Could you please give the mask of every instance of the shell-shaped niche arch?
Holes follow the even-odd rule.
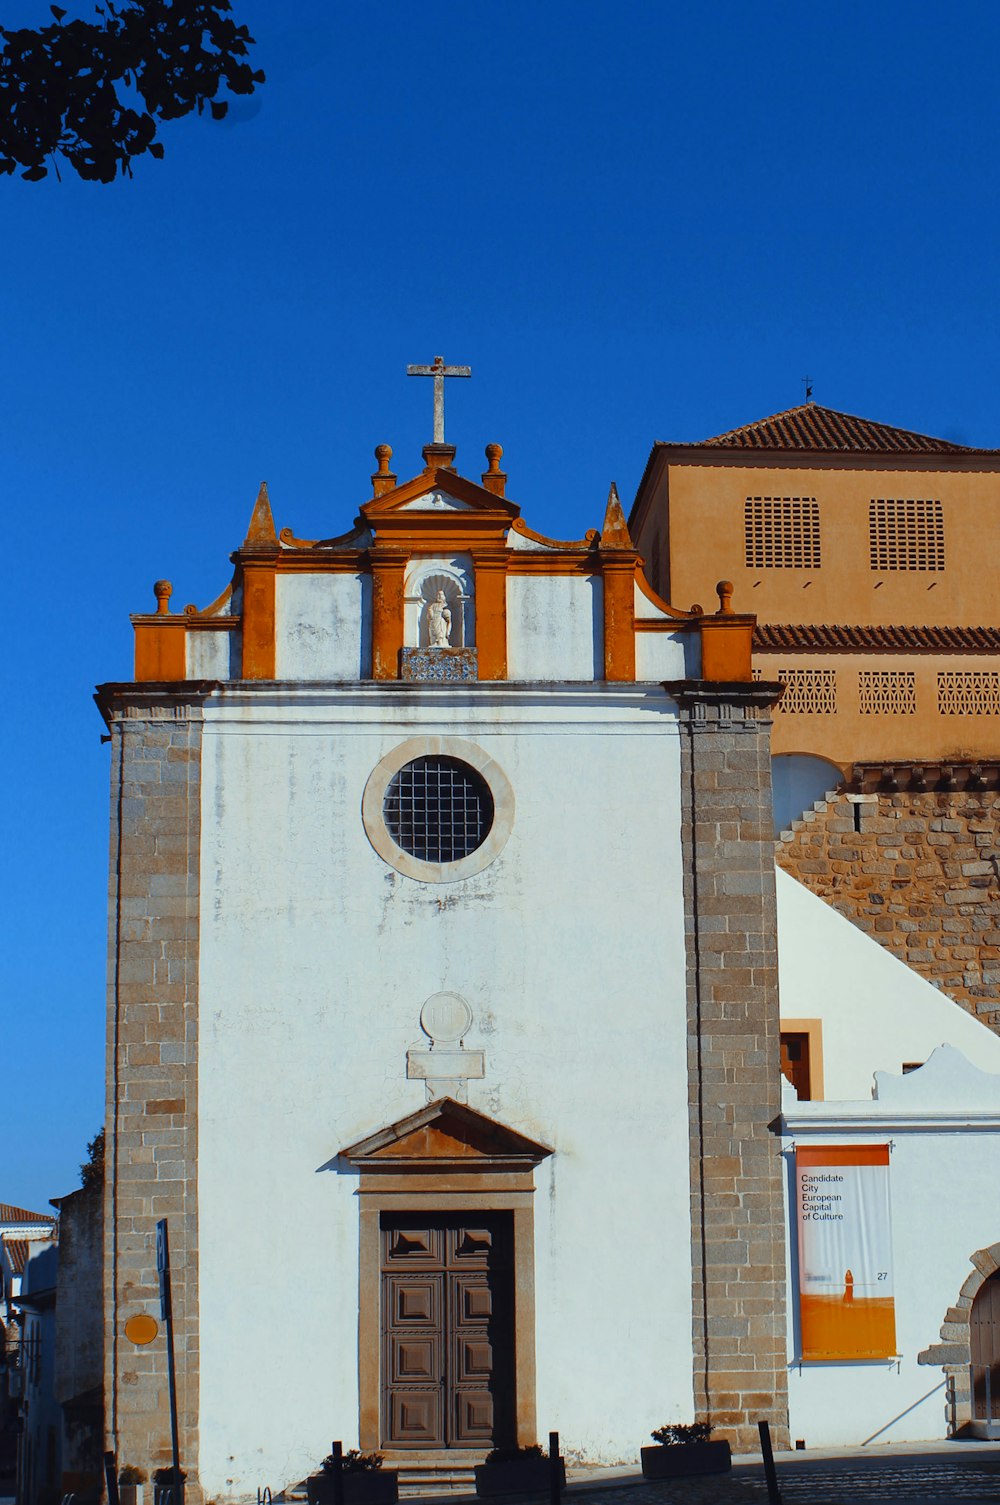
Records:
[[[437,601],[438,592],[443,592],[445,605],[450,614],[448,626],[447,647],[472,647],[475,643],[475,616],[474,579],[471,560],[461,556],[446,557],[423,558],[411,562],[404,582],[404,642],[407,647],[427,647],[432,645],[430,606]]]

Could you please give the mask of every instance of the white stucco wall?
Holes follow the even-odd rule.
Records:
[[[186,674],[189,679],[228,679],[234,676],[232,664],[232,654],[234,649],[239,653],[239,632],[234,630],[208,629],[194,629],[189,627],[186,632]],[[239,669],[238,662],[234,673],[238,677]]]
[[[371,652],[370,617],[371,583],[368,574],[333,573],[277,574],[275,603],[276,629],[275,673],[278,679],[325,680],[355,680],[370,674]]]
[[[992,1191],[1000,1178],[1000,1075],[992,1074],[986,1094],[975,1072],[966,1088],[957,1073],[950,1092],[938,1091],[932,1064],[905,1077],[888,1100],[864,1103],[804,1103],[786,1109],[787,1200],[791,1209],[788,1275],[789,1305],[789,1389],[791,1436],[813,1447],[925,1441],[946,1437],[949,1418],[942,1368],[917,1364],[917,1353],[940,1341],[940,1327],[973,1267],[970,1256],[1000,1240],[1000,1211]],[[889,1143],[894,1285],[898,1359],[894,1362],[800,1363],[797,1308],[797,1243],[794,1210],[793,1144],[858,1144]]]
[[[355,1175],[323,1169],[341,1147],[424,1105],[425,1085],[405,1078],[406,1049],[426,1044],[417,1022],[422,1001],[439,989],[461,992],[476,1013],[466,1046],[486,1051],[486,1079],[469,1085],[470,1105],[556,1148],[536,1173],[535,1244],[538,1431],[559,1428],[565,1449],[609,1462],[633,1457],[654,1424],[691,1418],[689,1192],[678,736],[671,702],[654,687],[592,685],[527,688],[354,686],[247,699],[236,688],[206,710],[203,774],[199,1093],[201,1479],[209,1497],[245,1496],[301,1478],[337,1437],[357,1441],[358,1208]],[[372,769],[397,743],[422,731],[468,737],[499,762],[513,786],[517,812],[508,845],[483,873],[457,884],[425,885],[398,875],[374,853],[360,819],[361,796]]]
[[[819,1018],[822,1022],[824,1094],[827,1099],[870,1098],[875,1070],[899,1072],[904,1062],[923,1061],[942,1043],[954,1045],[985,1070],[1000,1072],[1000,1038],[783,870],[776,870],[780,1009],[783,1018]]]
[[[508,679],[515,681],[550,680],[588,681],[603,678],[603,581],[599,576],[509,575],[506,583]]]
[[[636,680],[653,682],[684,678],[691,672],[687,665],[688,656],[686,639],[690,639],[693,634],[636,632],[635,636],[636,652]]]

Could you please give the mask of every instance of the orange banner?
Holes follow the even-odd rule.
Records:
[[[876,1359],[896,1355],[889,1187],[889,1146],[885,1145],[805,1147],[796,1150],[796,1164],[801,1352],[803,1360]]]

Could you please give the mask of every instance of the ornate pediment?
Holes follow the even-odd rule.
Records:
[[[341,1150],[336,1158],[364,1170],[417,1170],[453,1167],[473,1171],[527,1169],[553,1153],[552,1149],[447,1096]]]
[[[414,499],[403,504],[400,510],[409,512],[422,511],[436,511],[467,512],[473,510],[471,503],[463,500],[439,488],[435,488]]]

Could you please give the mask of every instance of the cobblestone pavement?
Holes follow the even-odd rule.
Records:
[[[855,1457],[817,1459],[810,1462],[778,1462],[778,1481],[784,1505],[904,1505],[960,1505],[963,1501],[1000,1502],[1000,1448],[994,1458],[987,1454],[969,1458],[913,1455],[860,1460]],[[652,1483],[638,1479],[634,1483],[624,1480],[603,1489],[597,1480],[581,1486],[579,1505],[769,1505],[762,1467],[743,1464],[727,1475]]]

